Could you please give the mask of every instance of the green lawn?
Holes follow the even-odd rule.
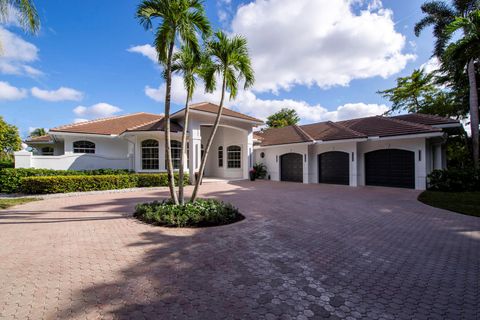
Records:
[[[469,215],[480,217],[480,192],[447,192],[429,191],[425,191],[419,195],[418,200],[426,204],[431,206],[448,210],[464,214]]]
[[[0,199],[0,209],[5,209],[13,206],[30,202],[40,200],[36,198],[10,198],[8,199]]]

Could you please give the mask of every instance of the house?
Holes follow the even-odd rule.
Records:
[[[426,189],[426,175],[433,170],[446,167],[445,138],[448,133],[461,126],[458,121],[430,115],[412,114],[390,117],[378,116],[334,122],[330,121],[254,132],[254,128],[264,124],[261,120],[225,108],[205,169],[205,176],[233,179],[246,179],[255,162],[266,164],[269,179],[277,181],[290,181],[308,183],[328,183],[354,186],[371,185]],[[143,113],[127,115],[72,124],[51,129],[47,136],[35,137],[25,141],[36,152],[22,151],[15,153],[16,167],[84,170],[104,168],[122,168],[142,172],[162,172],[166,170],[165,161],[164,121],[162,115]],[[184,165],[192,178],[199,167],[201,158],[219,107],[208,102],[191,105],[187,157]],[[184,122],[184,109],[171,115],[172,155],[175,170],[180,167],[181,137]]]

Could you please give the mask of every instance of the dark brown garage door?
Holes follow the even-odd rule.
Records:
[[[333,151],[324,153],[318,155],[319,177],[319,183],[349,185],[349,154],[344,152]]]
[[[385,150],[379,150],[370,152],[365,154],[366,185],[381,186],[394,187],[411,188],[415,188],[415,174],[414,161],[415,159],[414,152],[410,151],[395,149],[387,149]]]
[[[293,153],[288,153],[280,156],[281,177],[281,181],[303,182],[303,157],[301,154]]]

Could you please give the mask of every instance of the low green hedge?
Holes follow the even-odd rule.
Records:
[[[175,205],[169,199],[162,202],[156,202],[137,204],[134,216],[138,219],[151,224],[169,227],[203,227],[223,225],[233,223],[244,219],[244,216],[239,213],[238,209],[230,204],[211,199],[199,199],[192,203],[187,203],[184,205]]]
[[[124,169],[108,169],[86,170],[81,171],[73,170],[58,170],[44,169],[22,168],[4,168],[0,170],[0,193],[16,193],[20,192],[21,180],[26,177],[45,176],[57,176],[100,175],[123,175],[131,173],[131,171]]]
[[[438,191],[451,192],[474,191],[480,191],[480,169],[471,169],[459,169],[439,170],[435,170],[428,176],[429,190]]]
[[[20,192],[28,194],[41,194],[60,193],[107,190],[121,189],[139,187],[145,187],[168,186],[168,178],[166,173],[158,174],[140,174],[106,175],[82,175],[60,176],[41,176],[25,177],[21,179]],[[188,184],[188,175],[184,180],[184,184]],[[175,175],[176,184],[178,184],[178,175]]]

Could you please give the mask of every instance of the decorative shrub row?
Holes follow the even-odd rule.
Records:
[[[470,169],[453,169],[449,170],[434,170],[428,177],[429,186],[429,190],[450,192],[473,191],[480,191],[480,170]]]
[[[11,159],[0,159],[0,169],[7,168],[14,168],[14,161]]]
[[[169,199],[162,202],[157,202],[138,204],[135,211],[134,216],[138,219],[151,224],[169,227],[203,227],[223,225],[239,221],[245,218],[241,215],[235,207],[230,204],[211,199],[199,199],[193,203],[187,203],[184,205],[175,205]]]
[[[73,170],[58,170],[44,169],[22,168],[5,168],[0,170],[0,193],[13,193],[20,192],[21,179],[26,177],[43,176],[53,176],[92,175],[123,175],[131,173],[131,171],[124,169],[108,169],[86,170],[81,171]]]
[[[25,177],[21,179],[20,192],[28,194],[41,194],[60,193],[107,190],[121,189],[139,187],[145,187],[168,186],[168,177],[166,173],[158,174],[140,174],[106,175],[88,175],[54,176],[41,176]],[[185,184],[188,184],[188,175],[184,178]],[[178,184],[178,175],[175,175],[176,184]]]

